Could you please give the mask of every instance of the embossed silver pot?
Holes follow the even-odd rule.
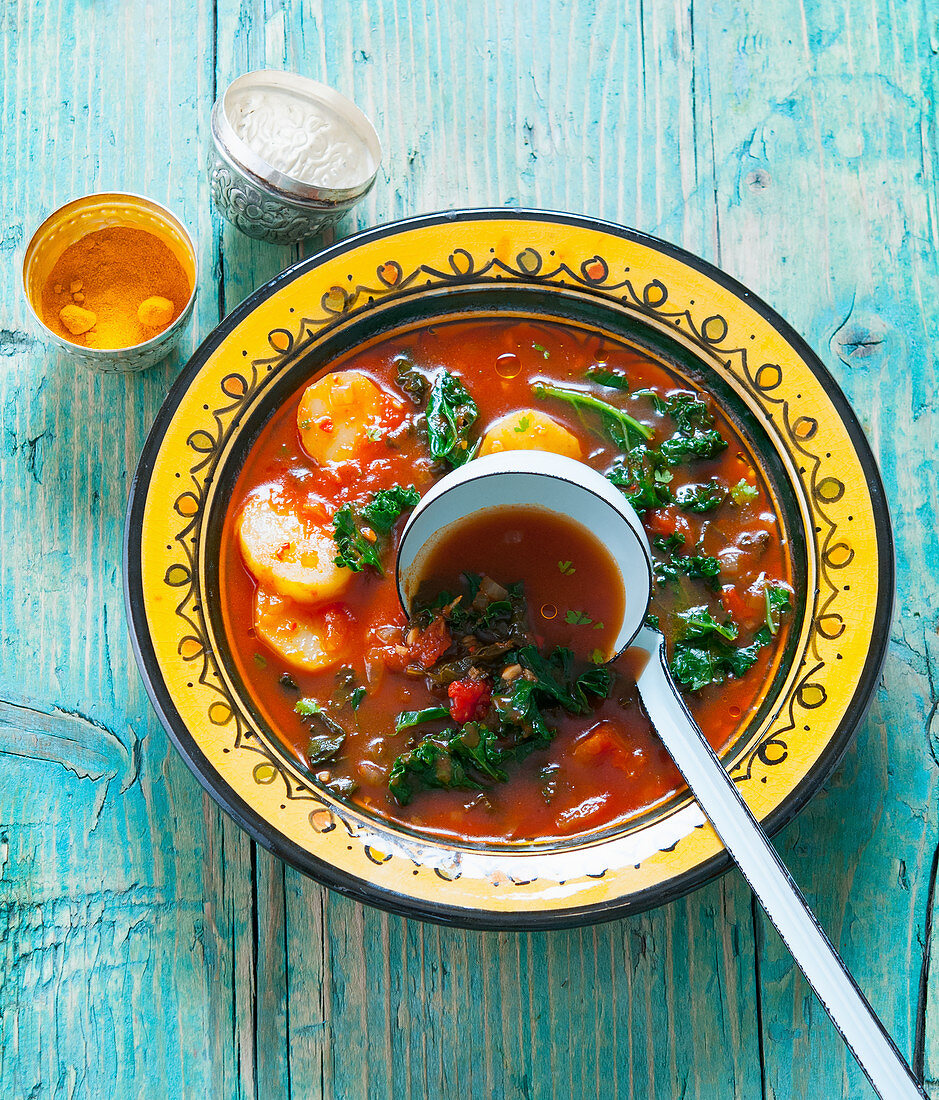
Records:
[[[375,181],[382,154],[379,138],[369,119],[351,101],[325,85],[288,72],[263,70],[245,74],[232,82],[214,104],[211,117],[212,142],[207,167],[213,202],[220,214],[248,236],[286,245],[319,233],[336,222],[369,192]],[[238,95],[252,91],[283,92],[329,110],[346,128],[351,139],[363,147],[369,169],[351,187],[339,188],[312,185],[285,174],[267,162],[237,134],[232,122],[232,105]]]

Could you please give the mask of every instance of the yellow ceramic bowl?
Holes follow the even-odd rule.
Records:
[[[129,505],[125,553],[125,593],[135,648],[150,695],[170,735],[205,788],[263,845],[320,881],[373,904],[420,918],[480,927],[538,928],[606,920],[677,897],[727,867],[729,858],[687,791],[675,794],[615,827],[562,841],[471,843],[420,835],[345,802],[299,770],[256,708],[231,659],[218,597],[221,525],[235,479],[260,428],[290,395],[352,346],[380,335],[458,315],[543,317],[588,326],[636,347],[713,392],[761,461],[789,544],[796,598],[787,644],[752,712],[746,715],[722,755],[755,815],[772,831],[788,821],[825,779],[847,746],[876,686],[886,648],[893,595],[893,553],[889,520],[877,467],[850,407],[821,362],[777,314],[729,277],[680,249],[631,230],[566,214],[489,210],[446,213],[383,227],[354,237],[282,274],[239,307],[201,347],[167,399],[144,450]]]
[[[130,372],[142,370],[160,361],[172,350],[191,318],[197,287],[197,262],[193,242],[183,224],[167,209],[150,199],[129,193],[107,192],[77,198],[58,209],[43,222],[33,235],[25,252],[22,275],[24,292],[36,325],[43,336],[83,365],[100,372]],[[144,230],[156,237],[172,251],[190,282],[190,295],[181,313],[168,327],[151,339],[127,348],[115,349],[96,349],[67,340],[47,326],[42,317],[41,302],[43,289],[49,274],[65,250],[91,232],[115,226]]]

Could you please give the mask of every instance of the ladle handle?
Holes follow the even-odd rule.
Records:
[[[644,626],[632,644],[651,655],[638,680],[639,693],[655,727],[701,807],[729,852],[879,1097],[883,1100],[923,1100],[925,1094],[814,916],[781,859],[745,803],[739,791],[678,696],[668,671],[663,635]]]

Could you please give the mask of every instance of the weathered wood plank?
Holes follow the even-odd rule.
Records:
[[[925,5],[875,5],[863,19],[829,3],[777,5],[773,26],[760,17],[742,21],[734,5],[717,5],[696,36],[696,52],[711,78],[696,115],[714,120],[707,146],[713,161],[721,264],[775,304],[814,346],[854,403],[877,453],[894,513],[899,556],[898,605],[882,691],[848,758],[821,795],[780,840],[783,855],[903,1052],[911,1056],[916,1032],[924,930],[931,899],[929,870],[936,846],[936,770],[925,721],[936,696],[931,669],[936,647],[935,624],[924,612],[936,603],[934,518],[937,508],[935,411],[929,406],[936,387],[935,362],[922,352],[939,327],[939,309],[924,287],[936,285],[934,142],[922,142],[934,113],[935,73],[929,37],[936,26]],[[770,1096],[805,1095],[824,1081],[847,1097],[871,1093],[775,935],[769,932],[761,964],[767,1086]],[[931,1003],[923,1034],[935,1032]]]
[[[122,519],[131,471],[165,391],[196,337],[217,321],[217,303],[203,290],[191,335],[173,361],[140,377],[94,377],[32,340],[16,279],[16,252],[33,226],[56,205],[80,193],[110,187],[141,191],[171,205],[194,230],[204,270],[211,270],[211,220],[195,185],[198,157],[193,105],[208,101],[212,82],[211,6],[168,4],[162,17],[142,7],[5,4],[0,11],[3,95],[0,141],[4,267],[0,474],[3,487],[0,622],[0,696],[32,709],[22,727],[35,735],[29,757],[0,755],[0,813],[5,857],[0,892],[1,982],[0,1091],[7,1096],[207,1094],[215,1085],[230,1095],[236,1059],[236,1007],[226,999],[247,894],[235,885],[244,838],[201,794],[161,732],[137,677],[124,627],[120,575]],[[98,745],[113,762],[100,777],[63,752],[59,733]],[[185,57],[160,21],[166,16],[188,43]],[[2,723],[9,748],[14,711]]]

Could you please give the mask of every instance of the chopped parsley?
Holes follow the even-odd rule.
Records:
[[[739,507],[756,500],[759,496],[759,491],[757,487],[750,484],[742,477],[739,482],[730,488],[729,495],[732,502]]]
[[[565,617],[565,622],[570,625],[589,625],[594,621],[583,610],[567,610]]]

